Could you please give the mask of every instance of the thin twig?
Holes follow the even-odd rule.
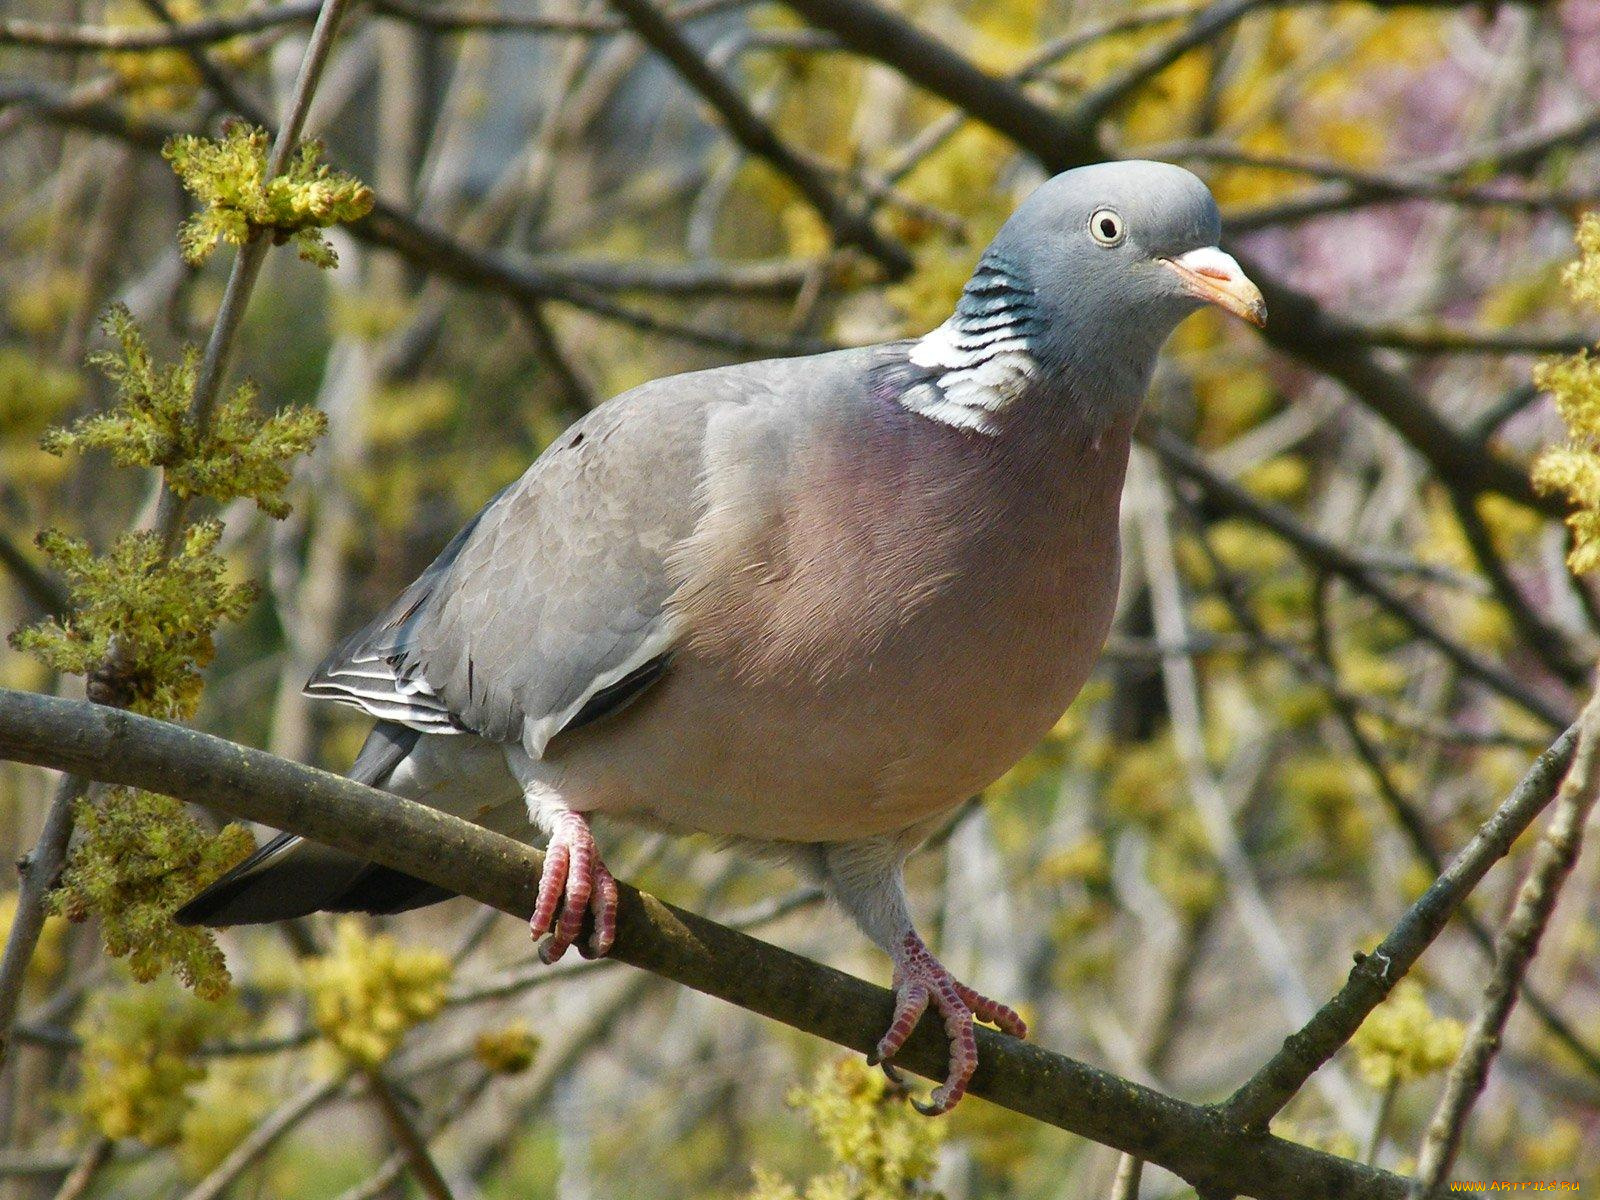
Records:
[[[248,301],[272,242],[257,234],[240,247],[234,259],[224,294],[195,378],[189,412],[189,420],[197,427],[206,427],[225,382]],[[291,99],[268,156],[266,178],[282,175],[299,142],[317,83],[331,49],[339,21],[350,0],[325,0],[304,55]],[[187,499],[168,489],[163,492],[156,525],[168,551],[175,545],[188,504]]]
[[[1600,692],[1589,700],[1579,721],[1578,746],[1544,834],[1534,852],[1532,865],[1495,945],[1495,967],[1483,991],[1481,1003],[1466,1036],[1463,1049],[1447,1076],[1445,1087],[1421,1147],[1412,1195],[1419,1198],[1438,1193],[1456,1157],[1468,1118],[1483,1089],[1516,1001],[1520,984],[1535,954],[1559,894],[1581,851],[1584,825],[1600,794]]]
[[[0,44],[67,52],[100,51],[126,52],[151,51],[209,45],[245,34],[313,20],[322,6],[322,0],[288,0],[284,4],[231,16],[210,18],[159,27],[52,24],[20,18],[0,18]]]
[[[1142,1160],[1132,1155],[1124,1153],[1120,1158],[1108,1200],[1139,1200],[1139,1196],[1143,1164]]]
[[[4,1066],[11,1029],[15,1023],[25,971],[43,927],[45,894],[62,868],[73,828],[74,804],[87,788],[82,781],[69,777],[62,779],[48,812],[40,840],[22,864],[22,887],[15,916],[0,963],[0,1066]],[[223,378],[248,296],[269,243],[258,237],[244,246],[236,256],[224,298],[198,371],[190,407],[190,419],[200,428],[208,423]],[[348,0],[326,0],[306,52],[289,112],[269,160],[268,176],[282,174],[303,124],[315,84],[330,47],[338,17]],[[157,532],[169,554],[179,538],[187,501],[163,485],[156,517]]]
[[[107,1137],[97,1136],[86,1147],[56,1193],[53,1200],[81,1200],[93,1183],[100,1170],[109,1162],[114,1148],[114,1142]]]
[[[454,1200],[449,1187],[438,1170],[420,1133],[400,1105],[388,1083],[377,1070],[366,1072],[368,1090],[398,1146],[414,1179],[428,1200]]]
[[[825,176],[786,144],[769,125],[650,0],[608,0],[629,21],[641,38],[670,63],[677,73],[718,113],[731,136],[749,153],[761,159],[785,176],[830,227],[841,244],[857,246],[883,264],[894,277],[909,272],[913,261],[905,248],[878,231],[864,211],[836,194]]]
[[[1380,747],[1362,728],[1356,706],[1342,689],[1336,686],[1327,690],[1334,714],[1411,847],[1418,861],[1436,877],[1444,868],[1444,860],[1417,805],[1401,791],[1393,777]],[[1553,1004],[1526,979],[1520,984],[1524,1002],[1546,1028],[1589,1072],[1600,1079],[1600,1053],[1586,1043]],[[1338,678],[1322,600],[1325,589],[1318,588],[1315,608],[1318,652],[1328,671]],[[1494,937],[1468,904],[1463,905],[1459,916],[1476,942],[1492,962],[1494,951]]]
[[[1573,191],[1515,188],[1502,183],[1482,184],[1457,181],[1451,171],[1417,167],[1401,169],[1360,168],[1330,160],[1259,153],[1225,143],[1202,140],[1182,140],[1142,148],[1142,152],[1179,162],[1212,163],[1289,173],[1346,185],[1372,198],[1390,200],[1436,200],[1459,207],[1498,208],[1528,211],[1571,211],[1594,203],[1598,194],[1592,189]],[[1372,325],[1366,331],[1374,343],[1427,352],[1474,352],[1504,338],[1507,351],[1529,348],[1514,335]],[[1230,229],[1244,231],[1289,220],[1285,212],[1268,221],[1266,207],[1226,213]],[[1294,206],[1296,196],[1280,203]]]
[[[1213,503],[1268,530],[1292,546],[1308,562],[1351,583],[1471,677],[1547,722],[1553,729],[1568,725],[1571,718],[1539,691],[1467,645],[1447,635],[1422,610],[1394,590],[1357,557],[1309,529],[1284,507],[1260,500],[1243,487],[1211,470],[1199,453],[1169,431],[1146,422],[1141,424],[1136,435],[1159,454],[1168,468],[1200,486]]]
[[[0,530],[0,566],[4,566],[12,575],[24,594],[41,615],[63,614],[70,605],[70,597],[61,584],[14,544],[4,532]]]
[[[45,922],[45,897],[64,864],[73,826],[74,806],[87,790],[87,781],[67,774],[58,783],[37,842],[19,863],[20,885],[15,914],[0,961],[0,1068],[6,1064],[28,967]]]
[[[1091,126],[1101,120],[1119,103],[1189,51],[1216,39],[1226,30],[1253,12],[1275,5],[1279,0],[1218,0],[1200,12],[1176,35],[1152,47],[1121,72],[1102,83],[1080,100],[1073,118],[1080,125]]]
[[[1224,1114],[1248,1128],[1263,1129],[1314,1073],[1343,1046],[1439,934],[1479,882],[1554,797],[1575,751],[1577,726],[1567,729],[1530,767],[1511,794],[1371,954],[1360,955],[1343,988],[1222,1106]]]
[[[378,14],[399,19],[431,31],[443,33],[494,33],[588,37],[612,36],[627,31],[627,21],[598,16],[551,16],[487,12],[475,5],[457,6],[416,3],[412,0],[372,0],[371,6]],[[692,0],[670,10],[666,15],[675,25],[751,7],[757,0]]]
[[[346,1077],[338,1077],[308,1085],[261,1121],[204,1179],[183,1196],[181,1200],[221,1200],[240,1176],[276,1145],[278,1141],[323,1104],[333,1098],[345,1085]]]
[[[1312,1017],[1316,1006],[1286,940],[1262,893],[1260,883],[1234,828],[1229,805],[1209,767],[1198,678],[1192,657],[1180,653],[1165,656],[1162,665],[1162,681],[1173,735],[1194,809],[1198,814],[1219,867],[1227,881],[1227,897],[1288,1020],[1301,1025]],[[1141,454],[1131,472],[1135,514],[1157,635],[1164,643],[1175,644],[1186,640],[1188,631],[1179,584],[1179,572],[1169,526],[1169,502],[1151,459]],[[1345,1126],[1354,1127],[1363,1109],[1348,1078],[1339,1071],[1320,1079],[1325,1096]]]

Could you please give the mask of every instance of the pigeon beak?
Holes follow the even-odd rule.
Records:
[[[1174,258],[1161,258],[1160,262],[1179,276],[1189,294],[1204,302],[1214,304],[1259,327],[1266,326],[1267,310],[1260,290],[1245,274],[1233,257],[1215,247],[1205,247],[1190,251]]]

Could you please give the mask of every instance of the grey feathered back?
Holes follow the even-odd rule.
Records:
[[[694,532],[708,425],[716,411],[773,400],[775,391],[806,391],[803,360],[734,365],[652,381],[601,406],[561,435],[519,481],[497,495],[384,614],[334,649],[306,686],[308,694],[349,703],[378,717],[431,733],[471,732],[496,741],[520,741],[535,757],[598,696],[633,679],[647,684],[669,654],[676,632],[668,602],[680,582],[668,559]],[[871,357],[872,351],[851,351],[817,358]]]

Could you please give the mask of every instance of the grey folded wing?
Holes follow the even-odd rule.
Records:
[[[564,433],[521,478],[496,496],[383,615],[336,648],[308,681],[306,693],[354,705],[377,717],[436,735],[469,732],[498,741],[519,741],[537,758],[555,735],[625,704],[665,671],[678,630],[667,602],[675,589],[668,556],[693,531],[708,409],[741,396],[740,369],[734,368],[656,381],[602,406]]]

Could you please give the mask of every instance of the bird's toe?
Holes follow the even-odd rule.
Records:
[[[1027,1024],[1013,1008],[989,998],[958,982],[956,986],[958,993],[975,1018],[995,1026],[1005,1033],[1020,1039],[1027,1037]]]
[[[950,1047],[945,1078],[925,1102],[913,1099],[913,1106],[926,1115],[939,1115],[951,1110],[964,1095],[978,1064],[974,1018],[987,1022],[1016,1037],[1026,1036],[1026,1024],[1013,1009],[980,994],[958,981],[913,933],[908,935],[896,959],[894,1016],[890,1027],[877,1047],[872,1061],[881,1061],[893,1081],[900,1082],[888,1062],[903,1046],[925,1010],[932,1005],[940,1015]]]
[[[565,844],[552,839],[546,851],[534,911],[529,921],[531,937],[536,941],[551,931],[566,885],[569,872],[570,850]]]
[[[587,958],[599,958],[608,955],[615,941],[619,896],[616,880],[602,862],[596,858],[594,865],[594,885],[590,900],[590,906],[593,916],[593,932],[588,944],[579,946],[580,953]]]
[[[540,949],[540,959],[547,964],[560,960],[570,946],[577,944],[583,957],[599,957],[609,952],[614,941],[618,892],[615,879],[600,861],[598,850],[586,821],[577,813],[564,814],[550,836],[535,911],[529,925],[536,940],[548,933],[550,938]],[[593,934],[587,945],[579,943],[585,920],[593,912]]]

